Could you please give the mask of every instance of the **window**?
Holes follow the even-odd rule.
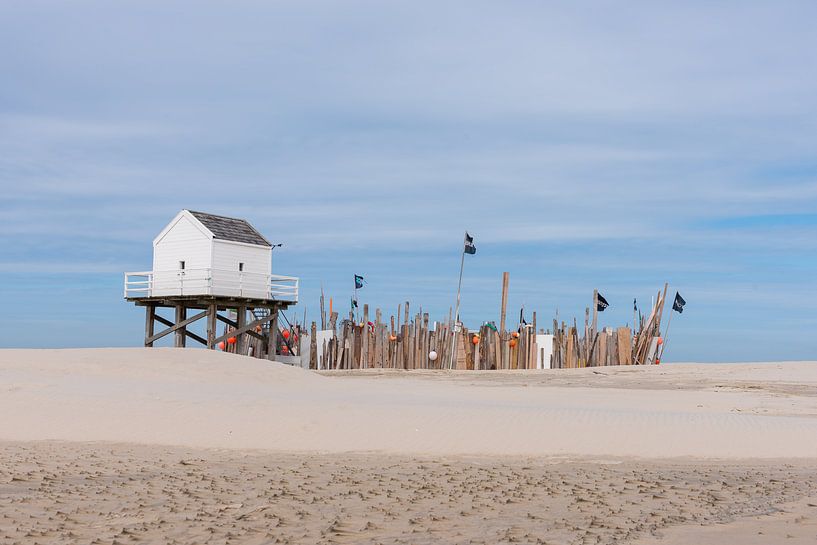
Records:
[[[179,268],[180,270],[184,270],[185,268],[185,261],[181,260],[183,261],[179,261]]]
[[[244,264],[243,262],[239,262],[238,267],[239,272],[243,272],[244,270]]]

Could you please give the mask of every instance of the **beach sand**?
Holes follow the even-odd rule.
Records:
[[[639,543],[814,543],[817,539],[817,363],[796,363],[676,365],[532,372],[447,373],[375,371],[319,374],[247,358],[198,350],[99,349],[95,350],[0,350],[0,514],[0,543]]]

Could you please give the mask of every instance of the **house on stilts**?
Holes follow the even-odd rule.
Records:
[[[175,347],[184,347],[188,338],[212,349],[229,340],[234,342],[235,352],[273,359],[276,353],[279,312],[298,302],[299,278],[272,274],[272,257],[273,245],[246,220],[183,209],[153,240],[153,266],[151,271],[129,272],[124,275],[124,298],[146,309],[144,345],[148,347],[167,335],[174,334]],[[189,325],[200,320],[206,320],[205,338],[189,330]],[[158,315],[157,309],[173,309],[175,320]],[[157,332],[157,324],[164,327]]]

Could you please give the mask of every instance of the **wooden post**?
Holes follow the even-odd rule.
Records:
[[[212,304],[208,306],[207,325],[206,337],[207,341],[207,349],[215,349],[215,344],[214,340],[217,335],[217,304]]]
[[[592,333],[594,336],[597,330],[598,306],[598,290],[594,288],[593,299],[593,312],[592,329]]]
[[[148,305],[144,308],[146,308],[145,336],[145,343],[144,343],[146,347],[153,347],[153,342],[148,340],[154,336],[154,321],[156,310],[155,305]]]
[[[320,310],[321,330],[326,330],[326,322],[325,301],[324,297],[323,286],[321,286],[320,306]]]
[[[579,365],[582,367],[586,367],[587,363],[586,359],[589,352],[590,346],[589,319],[590,320],[589,308],[586,307],[585,314],[584,337],[583,356],[581,359],[585,362]]]
[[[278,330],[278,309],[276,307],[271,309],[272,319],[269,324],[269,330],[267,354],[267,358],[273,361],[276,355]]]
[[[317,324],[313,321],[311,325],[310,353],[309,358],[309,369],[318,369],[317,354]]]
[[[176,330],[175,333],[175,339],[174,346],[178,348],[183,348],[186,344],[186,328],[183,327]],[[175,308],[175,323],[180,323],[186,319],[186,307],[178,303]]]
[[[246,344],[245,342],[246,336],[242,333],[236,335],[236,354],[246,355]],[[239,306],[237,309],[237,321],[238,329],[243,328],[246,324],[246,306]]]
[[[507,302],[509,282],[509,272],[503,272],[501,302],[500,325],[500,334],[505,332],[506,318]]]

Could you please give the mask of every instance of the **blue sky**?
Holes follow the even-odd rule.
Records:
[[[354,272],[367,276],[363,299],[388,310],[407,300],[441,318],[454,302],[463,229],[474,234],[479,252],[466,262],[462,315],[469,325],[497,319],[502,271],[510,271],[512,316],[523,304],[543,321],[582,315],[597,287],[612,305],[600,321],[613,326],[632,321],[632,298],[646,303],[666,280],[688,300],[687,311],[673,320],[666,361],[817,360],[817,164],[817,5],[813,2],[331,2],[8,2],[0,4],[0,279],[0,347],[127,346],[140,344],[144,315],[121,299],[122,271],[150,268],[152,239],[181,207],[248,218],[273,242],[285,242],[275,253],[274,272],[300,276],[308,320],[317,316],[320,283],[339,305],[349,300]]]

